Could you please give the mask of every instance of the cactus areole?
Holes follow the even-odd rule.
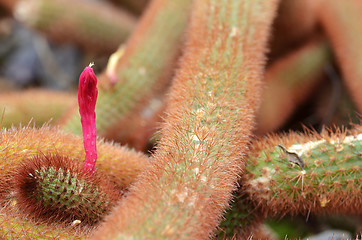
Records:
[[[93,64],[92,63],[85,68],[81,74],[79,79],[78,98],[79,110],[81,118],[82,129],[83,133],[83,137],[85,152],[85,161],[84,170],[90,173],[90,174],[94,174],[95,168],[95,164],[97,159],[96,140],[97,133],[96,130],[96,122],[95,107],[98,93],[97,86],[97,79],[94,73],[92,68]]]

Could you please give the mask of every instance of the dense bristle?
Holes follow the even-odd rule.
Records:
[[[247,150],[247,145],[254,121],[254,116],[259,100],[259,93],[265,47],[271,21],[278,1],[235,0],[226,2],[213,0],[194,2],[185,51],[184,55],[170,91],[167,114],[153,164],[139,178],[125,200],[120,203],[92,237],[94,239],[173,239],[207,239],[212,236],[226,206],[243,163],[243,157]],[[154,1],[164,3],[171,1]]]
[[[361,127],[357,126],[356,130],[350,131],[340,130],[333,134],[326,131],[320,135],[316,133],[303,134],[291,133],[286,136],[270,136],[260,141],[253,146],[242,182],[242,191],[259,206],[267,216],[290,214],[314,214],[335,213],[346,214],[350,213],[361,214],[362,204],[362,188],[360,184],[362,177],[362,163],[361,159],[362,145]],[[304,169],[290,161],[278,145],[282,145],[290,152],[297,154],[305,163]]]
[[[102,217],[108,213],[120,196],[120,192],[111,184],[105,179],[96,174],[92,176],[84,172],[80,163],[66,157],[55,155],[38,155],[33,158],[27,159],[16,171],[14,177],[14,182],[16,206],[23,211],[33,217],[42,219],[48,221],[49,219],[68,223],[79,219],[84,224],[93,224],[98,222]]]
[[[94,228],[92,226],[79,228],[73,223],[67,225],[54,223],[46,224],[40,224],[40,222],[35,219],[28,218],[24,218],[24,215],[22,213],[23,209],[15,209],[12,204],[13,203],[9,202],[0,209],[0,239],[13,239],[20,240],[39,239],[43,240],[52,239],[52,240],[56,239],[61,240],[70,239],[75,240],[86,239],[87,237]]]

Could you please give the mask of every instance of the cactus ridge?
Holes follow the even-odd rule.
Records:
[[[306,214],[310,212],[317,214],[328,212],[345,214],[350,213],[361,213],[362,186],[360,184],[362,177],[362,163],[361,159],[362,145],[361,127],[359,125],[354,132],[340,131],[333,134],[323,134],[318,136],[291,134],[283,137],[272,136],[259,142],[250,155],[246,169],[246,173],[241,183],[249,198],[258,204],[269,217],[280,213],[287,214],[295,214],[299,213]],[[299,166],[288,161],[285,153],[277,145],[281,143],[285,144],[287,150],[295,153],[304,160],[306,169],[302,170]]]
[[[39,217],[43,219],[53,218],[62,222],[79,220],[89,225],[97,223],[110,209],[116,201],[120,194],[112,184],[100,179],[100,175],[93,177],[84,172],[80,164],[74,164],[66,157],[52,155],[48,156],[44,155],[39,155],[26,161],[19,168],[15,176],[15,188],[17,205],[31,215]]]
[[[96,187],[91,184],[87,185],[83,178],[82,180],[77,173],[72,174],[68,168],[66,171],[60,168],[56,169],[53,167],[43,167],[39,170],[36,169],[34,179],[37,183],[37,187],[36,191],[40,193],[36,197],[40,200],[42,200],[46,206],[59,206],[63,204],[64,207],[75,208],[82,208],[83,206],[90,209],[94,208],[97,209],[98,207],[101,212],[105,212],[105,207],[110,202],[105,198],[105,194]]]

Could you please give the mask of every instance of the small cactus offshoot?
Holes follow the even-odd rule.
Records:
[[[47,221],[52,220],[70,223],[79,220],[83,223],[89,225],[97,223],[111,208],[116,202],[120,194],[114,185],[99,175],[95,174],[91,176],[86,172],[84,172],[79,162],[60,155],[38,155],[23,162],[15,173],[14,184],[16,204],[25,212],[36,219]]]

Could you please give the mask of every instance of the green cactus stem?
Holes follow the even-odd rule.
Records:
[[[104,137],[119,140],[123,139],[117,139],[118,132],[113,129],[120,129],[120,126],[127,129],[127,125],[119,125],[121,123],[131,122],[135,119],[143,119],[138,116],[144,108],[167,87],[175,66],[177,57],[179,56],[182,43],[182,38],[186,25],[192,0],[177,0],[173,1],[157,0],[151,3],[146,12],[142,17],[138,26],[128,41],[124,53],[115,64],[113,74],[106,72],[99,77],[99,95],[96,110],[97,116],[103,116],[96,119],[98,135]],[[62,128],[67,131],[76,134],[81,134],[81,127],[79,119],[79,115],[74,107],[74,111],[71,116],[67,116],[62,122]],[[137,131],[129,134],[138,135]]]
[[[221,225],[223,230],[231,237],[234,232],[241,231],[244,235],[243,227],[247,229],[253,222],[255,215],[259,217],[281,217],[285,215],[293,215],[300,214],[305,216],[327,214],[362,214],[362,188],[361,184],[362,176],[362,126],[357,126],[352,130],[338,130],[334,133],[324,131],[321,135],[313,132],[301,134],[292,132],[287,135],[270,135],[252,144],[245,171],[239,183],[241,187],[237,193],[231,208],[226,215],[226,219]],[[304,169],[290,160],[290,153],[297,154],[305,163]],[[283,151],[278,145],[283,146],[288,152]]]
[[[22,213],[18,210],[13,208],[11,204],[8,205],[0,209],[0,239],[16,239],[23,240],[32,239],[43,240],[52,239],[65,240],[72,239],[76,240],[85,239],[89,236],[90,232],[93,228],[77,228],[78,221],[74,221],[67,226],[61,225],[54,223],[49,225],[40,223],[29,218],[25,219]]]
[[[75,102],[75,95],[69,93],[59,92],[41,89],[32,89],[23,91],[3,93],[0,96],[1,126],[3,128],[9,128],[13,125],[16,126],[20,125],[25,126],[29,124],[29,122],[33,123],[36,127],[40,127],[46,123],[53,123],[59,120],[65,113]],[[4,115],[2,116],[3,111],[4,111]]]
[[[184,57],[171,89],[168,113],[153,164],[140,176],[127,197],[114,210],[96,231],[92,239],[208,239],[213,233],[229,200],[242,165],[253,123],[253,119],[259,99],[259,89],[263,67],[265,47],[270,27],[278,1],[235,0],[235,1],[202,0],[194,2],[192,15]]]
[[[321,23],[325,30],[327,35],[330,39],[333,51],[334,51],[341,69],[344,79],[352,98],[354,101],[359,112],[362,113],[362,96],[360,92],[362,88],[362,70],[361,66],[362,62],[362,55],[355,49],[361,49],[362,45],[362,29],[360,25],[362,21],[362,2],[358,0],[347,0],[343,1],[337,0],[332,0],[325,4],[321,5],[324,6],[319,9],[319,15]]]
[[[43,155],[41,154],[22,162],[15,171],[12,177],[14,182],[14,199],[16,203],[14,207],[19,208],[30,217],[47,222],[64,222],[69,224],[76,220],[80,220],[82,225],[87,224],[92,225],[97,223],[109,212],[121,195],[120,191],[108,181],[104,173],[98,172],[91,175],[83,170],[82,163],[71,158],[58,155]]]
[[[12,198],[11,194],[12,190],[11,179],[9,179],[11,172],[15,170],[24,159],[29,159],[42,154],[47,155],[56,154],[60,156],[65,156],[80,162],[84,163],[85,156],[83,143],[83,139],[79,136],[75,136],[47,126],[37,129],[28,128],[16,129],[14,128],[6,130],[0,131],[0,187],[0,201],[6,201]],[[129,188],[130,184],[134,183],[139,174],[149,163],[149,159],[144,155],[113,144],[103,142],[102,140],[98,140],[97,143],[98,156],[96,169],[99,169],[106,174],[110,181],[115,184],[120,191],[125,191]]]
[[[136,19],[129,14],[104,3],[91,2],[82,0],[75,1],[69,0],[54,0],[50,1],[44,0],[21,0],[15,7],[13,11],[16,19],[28,26],[46,34],[51,39],[58,42],[68,42],[76,44],[81,48],[91,53],[98,54],[108,54],[116,50],[120,43],[124,42],[130,34],[136,23]]]
[[[98,158],[96,176],[94,180],[84,173],[80,166],[84,163],[85,154],[81,137],[71,135],[50,127],[45,126],[40,129],[25,128],[19,129],[13,128],[1,131],[0,138],[0,183],[0,201],[2,209],[0,216],[0,236],[12,237],[18,239],[29,236],[33,240],[37,235],[41,239],[50,239],[57,238],[69,232],[70,236],[74,236],[75,240],[90,233],[87,225],[97,223],[109,210],[111,205],[103,206],[99,195],[97,202],[101,201],[97,211],[92,210],[94,203],[90,207],[87,200],[91,194],[83,195],[84,201],[75,201],[71,212],[65,210],[63,215],[58,212],[60,210],[45,211],[42,204],[34,200],[34,191],[29,190],[28,186],[39,186],[35,189],[50,189],[52,196],[38,194],[40,202],[45,203],[45,199],[58,198],[58,192],[63,200],[67,197],[80,198],[66,189],[73,187],[73,192],[80,188],[83,181],[88,183],[83,185],[88,187],[89,191],[97,186],[104,191],[109,192],[109,183],[113,194],[114,188],[117,194],[123,194],[136,179],[138,175],[149,163],[149,159],[143,155],[115,145],[98,141]],[[45,160],[41,157],[56,156],[55,160]],[[54,186],[63,180],[70,184]],[[44,182],[49,178],[53,179],[49,185]],[[72,161],[64,164],[60,164],[65,159]],[[53,209],[56,205],[44,205]],[[87,187],[83,187],[81,192],[85,193]],[[44,179],[40,183],[35,180]],[[86,215],[82,215],[81,208]],[[78,225],[75,229],[72,225]],[[62,170],[64,174],[59,174]],[[108,182],[105,187],[104,182]],[[51,224],[49,220],[54,220]],[[70,230],[66,226],[71,226]],[[34,203],[30,205],[29,201]]]

